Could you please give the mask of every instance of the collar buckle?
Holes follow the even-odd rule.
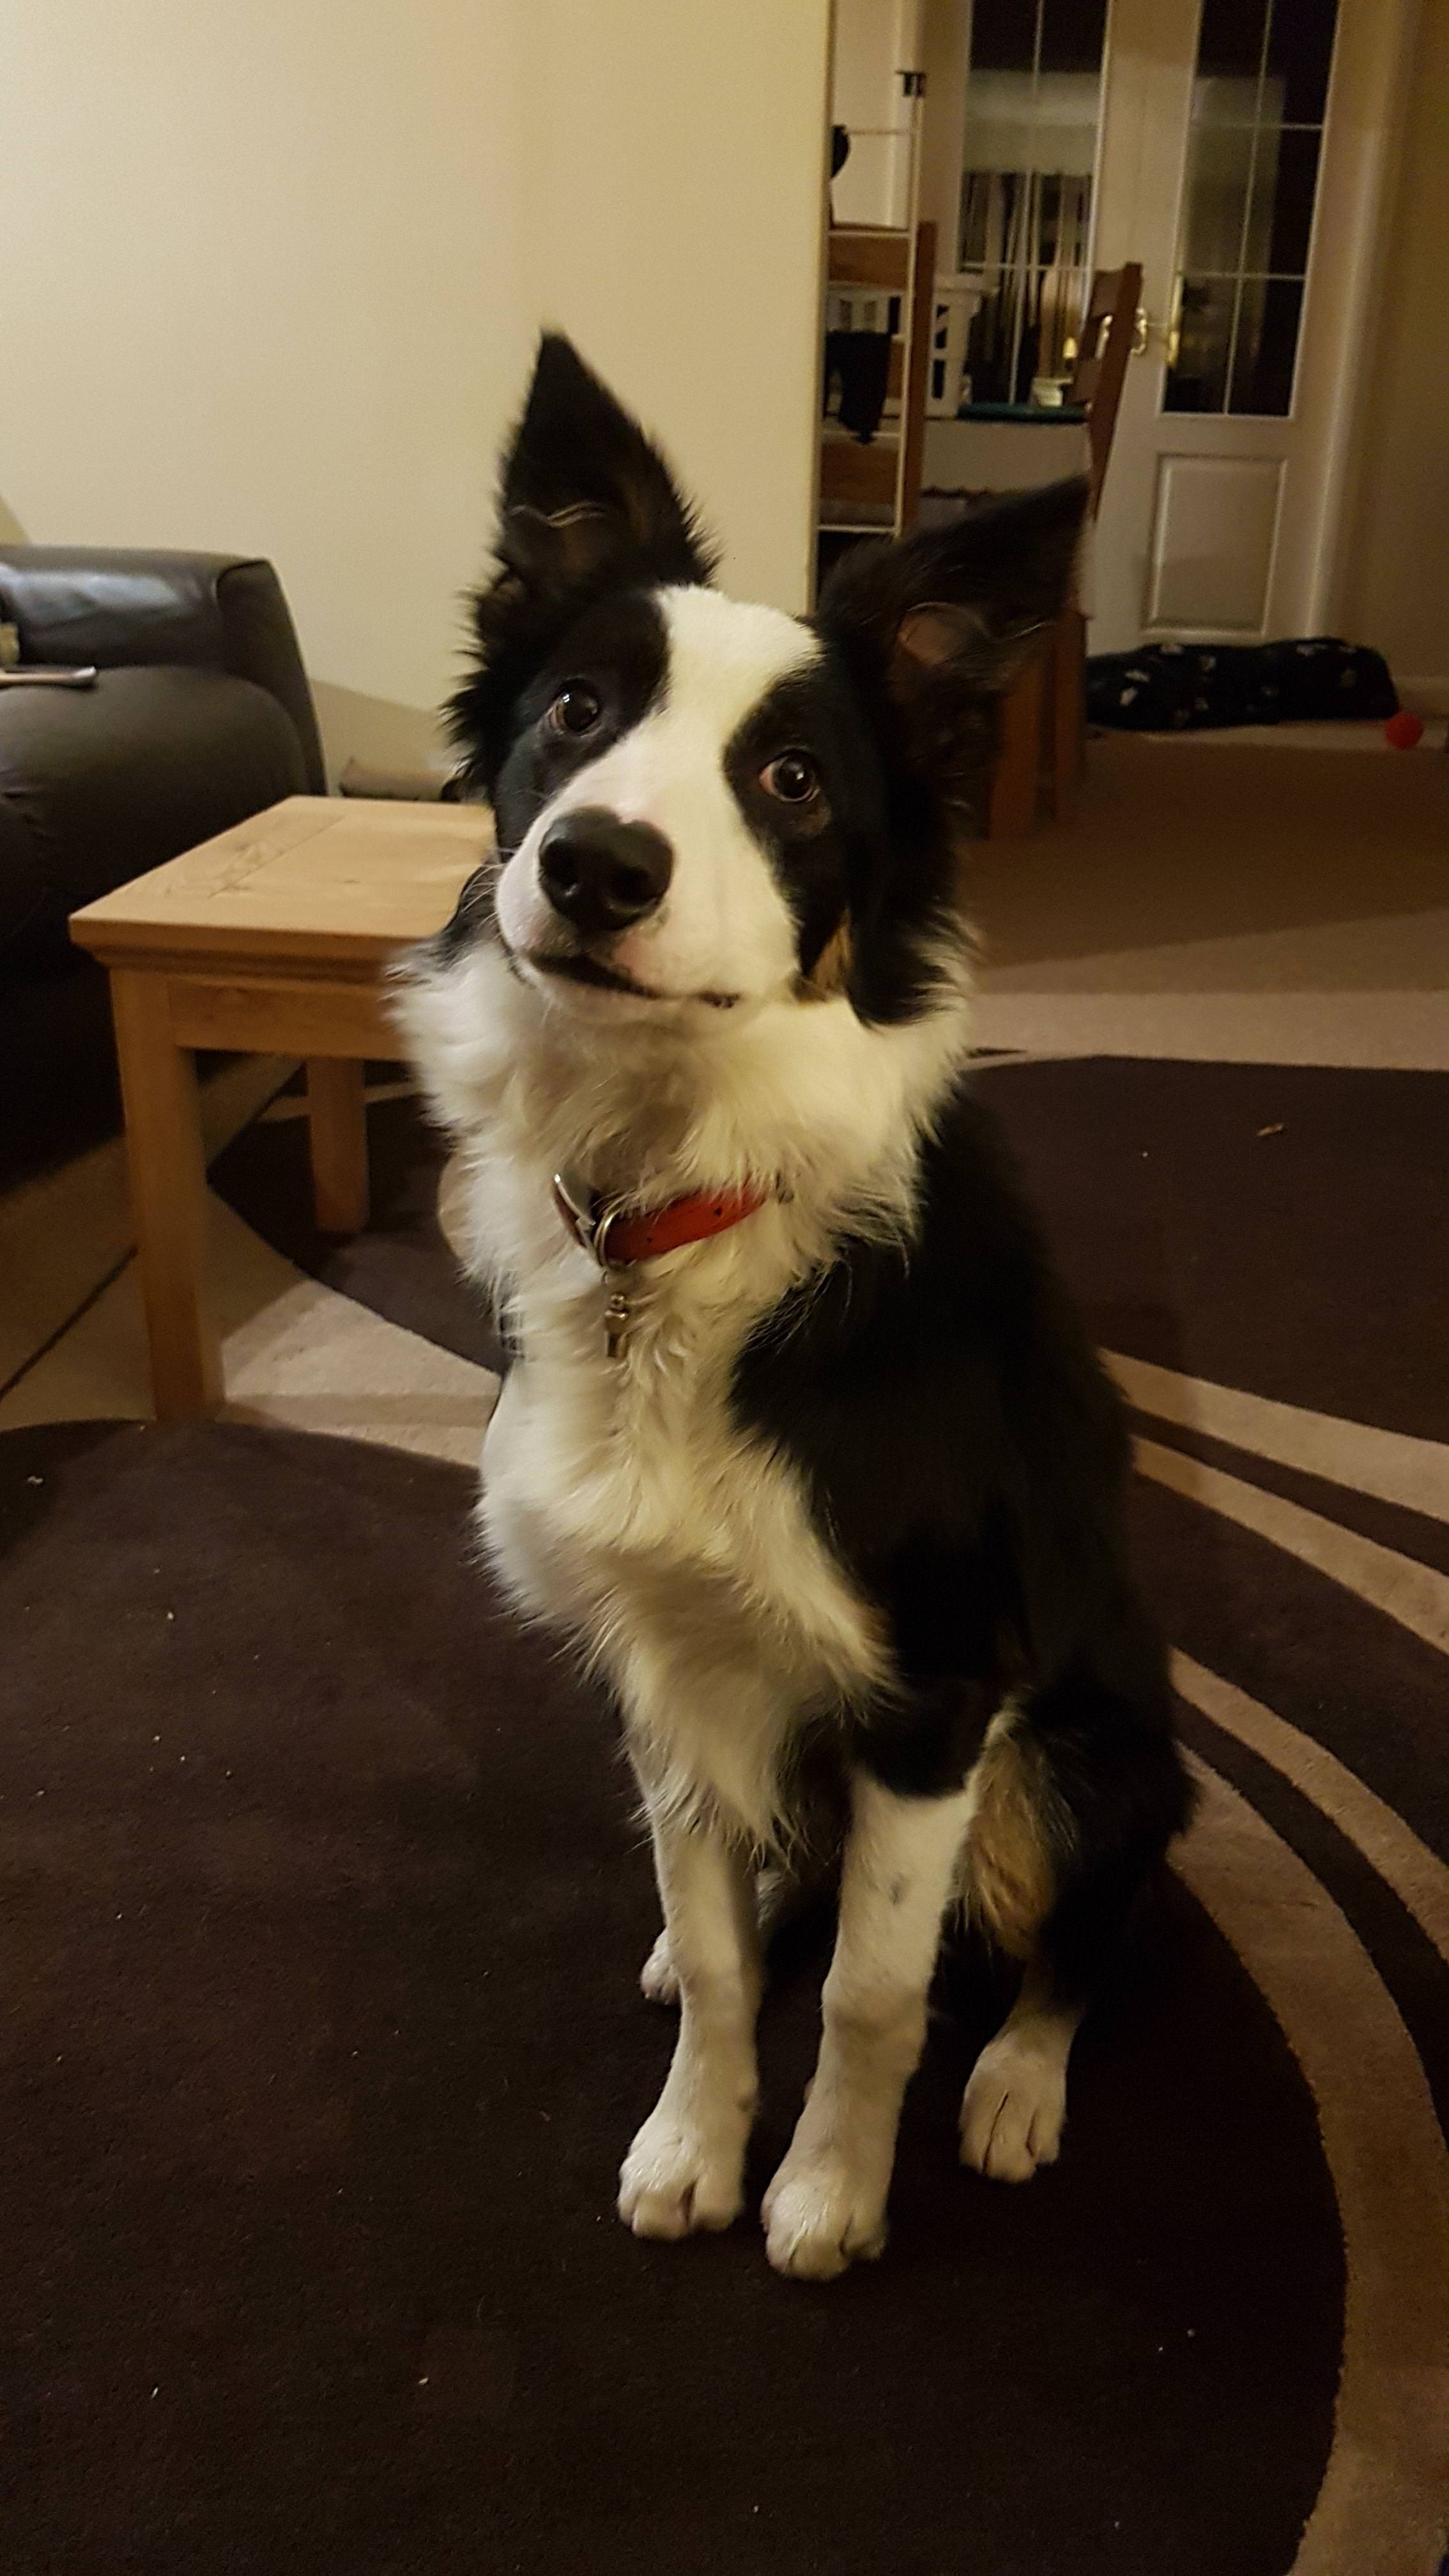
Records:
[[[572,1237],[591,1257],[603,1272],[620,1266],[610,1261],[608,1251],[610,1231],[623,1212],[618,1200],[602,1200],[569,1184],[563,1174],[555,1173],[552,1184],[553,1197],[559,1213]]]

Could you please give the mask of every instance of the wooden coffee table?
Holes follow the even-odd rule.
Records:
[[[109,970],[122,1083],[134,1219],[157,1417],[175,1421],[209,1412],[223,1399],[220,1353],[205,1272],[205,1169],[193,1050],[200,1048],[301,1056],[306,1059],[312,1168],[319,1226],[342,1234],[362,1228],[369,1208],[363,1061],[402,1058],[403,1048],[386,1010],[383,981],[387,964],[405,944],[436,931],[450,916],[459,888],[491,847],[491,818],[479,807],[359,802],[292,797],[73,914],[70,933]]]

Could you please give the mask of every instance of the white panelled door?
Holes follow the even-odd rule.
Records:
[[[1108,41],[1095,255],[1097,267],[1141,260],[1147,345],[1129,367],[1095,542],[1091,651],[1129,650],[1144,640],[1253,641],[1320,630],[1332,613],[1334,553],[1357,353],[1364,331],[1386,145],[1396,93],[1401,10],[1394,0],[1113,0]]]

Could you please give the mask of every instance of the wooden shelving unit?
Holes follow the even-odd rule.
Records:
[[[834,225],[829,232],[828,290],[863,290],[896,300],[898,323],[890,356],[885,413],[873,439],[864,445],[828,415],[821,425],[817,528],[819,535],[902,534],[914,524],[919,504],[924,427],[926,377],[933,312],[936,227],[927,221],[911,230],[870,226]]]

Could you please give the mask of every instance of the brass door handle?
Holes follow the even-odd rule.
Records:
[[[1129,354],[1134,357],[1142,357],[1148,353],[1150,337],[1149,317],[1144,307],[1138,305],[1135,315],[1133,338]]]

